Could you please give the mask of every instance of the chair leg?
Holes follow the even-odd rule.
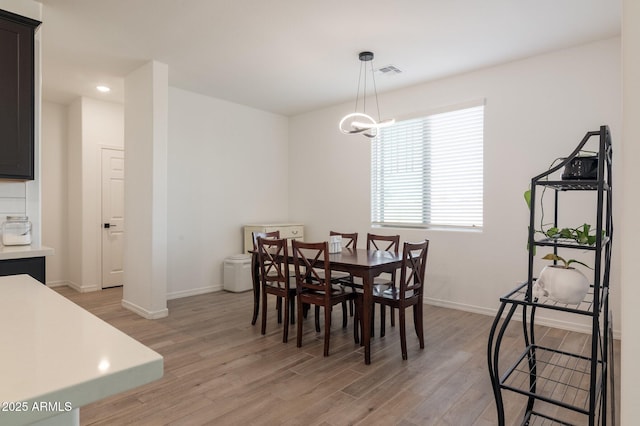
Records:
[[[295,310],[296,310],[295,297],[291,295],[289,297],[290,313],[291,317],[290,318],[290,322],[292,325],[295,324],[295,317],[296,319]]]
[[[266,334],[267,309],[267,301],[266,292],[263,290],[261,291],[262,295],[262,319],[261,330],[261,334]]]
[[[253,283],[254,303],[254,307],[252,319],[251,325],[255,325],[258,317],[260,301],[260,287],[258,283],[258,269],[256,257],[258,256],[254,254],[252,257],[252,277]]]
[[[315,324],[316,332],[320,332],[320,321],[319,323],[320,307],[317,305],[315,305]]]
[[[325,314],[325,321],[324,351],[323,355],[325,357],[329,356],[329,348],[331,325],[332,306],[325,306],[324,312]]]
[[[353,329],[354,335],[354,340],[355,344],[360,343],[359,332],[361,325],[361,319],[360,308],[358,300],[357,298],[355,301],[355,312],[353,324],[354,330]]]
[[[260,292],[259,290],[254,292],[254,308],[251,325],[255,325],[257,321],[258,316],[259,312],[260,296]]]
[[[353,299],[348,301],[349,305],[349,313],[351,317],[354,317],[354,303]],[[353,279],[352,275],[349,280],[350,282],[351,292],[354,293],[356,292],[354,285]]]
[[[298,300],[297,306],[298,314],[297,329],[296,340],[296,344],[298,348],[302,346],[302,332],[303,320],[301,319],[303,314],[303,303]]]
[[[310,309],[310,305],[305,303],[303,306],[303,318],[306,319],[308,315],[308,313]]]
[[[375,334],[375,304],[373,304],[371,310],[371,316],[370,333],[370,337],[372,337],[373,338]]]
[[[282,323],[282,298],[278,296],[277,299],[276,305],[277,313],[277,320],[278,324]]]
[[[348,310],[346,301],[344,301],[342,302],[342,306],[343,320],[342,327],[345,328],[347,327],[348,318],[348,314],[347,311]]]
[[[405,310],[403,307],[399,307],[399,312],[400,332],[401,348],[403,361],[408,359],[407,350],[406,333]]]
[[[390,323],[392,327],[395,327],[395,313],[393,307],[390,307]],[[395,290],[395,271],[392,275],[392,284],[391,288]]]
[[[380,322],[380,337],[384,337],[385,335],[385,326],[386,318],[385,320],[386,314],[386,309],[385,305],[381,304],[380,305],[380,317],[381,315]]]
[[[422,349],[424,349],[424,339],[423,316],[423,306],[421,302],[419,302],[413,307],[414,319],[414,325],[418,339],[419,339],[420,347]]]
[[[286,297],[284,303],[284,314],[283,335],[283,343],[287,343],[288,339],[289,322],[290,314],[290,304]]]
[[[391,306],[390,309],[390,321],[391,327],[395,327],[395,313],[393,308]]]

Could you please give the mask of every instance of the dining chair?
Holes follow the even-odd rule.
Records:
[[[288,336],[289,318],[294,324],[295,294],[296,296],[295,282],[290,283],[287,239],[269,239],[258,237],[258,260],[260,268],[262,307],[262,323],[261,332],[264,336],[266,332],[267,312],[267,295],[270,294],[277,296],[279,301],[284,301],[284,314],[283,339],[284,344],[288,341]],[[280,312],[278,314],[278,323],[282,323]]]
[[[342,242],[343,247],[345,248],[349,248],[356,249],[357,245],[358,233],[343,233],[334,231],[330,231],[330,236],[341,236],[343,241]]]
[[[400,235],[380,235],[368,233],[366,246],[367,250],[393,251],[397,256],[399,249]],[[395,271],[389,274],[385,274],[374,278],[373,284],[376,289],[380,291],[395,287],[396,275]],[[385,308],[382,304],[380,308],[381,319],[380,336],[384,338],[385,332]],[[391,326],[395,326],[395,319],[394,310],[390,309]],[[372,320],[376,316],[372,312]]]
[[[343,248],[352,249],[356,249],[357,247],[358,233],[345,233],[334,231],[330,231],[329,236],[341,236],[342,240],[342,244]],[[332,276],[333,282],[342,285],[347,285],[353,288],[354,281],[353,276],[345,272],[339,271],[333,271]],[[349,301],[349,308],[350,316],[354,316],[353,315],[354,308],[353,301]],[[346,317],[343,319],[343,323],[346,322]]]
[[[384,306],[388,306],[392,309],[398,309],[399,313],[401,348],[403,361],[408,359],[407,353],[405,312],[406,308],[413,306],[413,315],[414,325],[421,349],[424,348],[423,313],[423,304],[424,282],[429,240],[419,243],[413,243],[405,242],[403,246],[402,262],[399,285],[382,291],[376,291],[375,286],[373,293],[373,302]]]
[[[355,294],[348,287],[332,285],[328,246],[328,242],[308,243],[294,240],[292,244],[296,283],[297,308],[299,321],[297,323],[297,348],[302,346],[303,321],[301,320],[305,303],[319,307],[316,311],[316,323],[318,319],[319,308],[322,307],[324,311],[324,357],[328,356],[330,338],[332,309],[334,305],[342,304],[355,298]]]
[[[358,233],[343,233],[334,231],[330,231],[329,236],[342,236],[342,243],[343,248],[356,249],[357,243]],[[348,273],[341,271],[332,271],[331,279],[333,284],[345,286],[346,285],[353,288],[353,277]],[[354,305],[352,300],[343,304],[343,327],[346,327],[348,321],[347,316],[347,311],[346,307],[348,302],[350,316],[354,316]],[[318,268],[317,272],[320,277],[324,277],[324,271]],[[318,318],[319,307],[316,305],[316,318]],[[319,323],[316,322],[316,328],[319,332]]]
[[[260,275],[258,261],[258,238],[271,238],[280,239],[280,233],[277,229],[276,231],[266,232],[252,232],[253,254],[251,260],[251,265],[252,271],[258,271],[258,277],[252,277],[254,282],[260,283]],[[259,314],[260,298],[260,287],[254,285],[254,308],[251,325],[255,325]],[[281,322],[281,300],[277,305],[279,315],[279,319]]]

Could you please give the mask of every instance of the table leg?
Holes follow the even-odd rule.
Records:
[[[373,307],[372,290],[373,277],[369,274],[362,277],[363,281],[363,302],[362,311],[363,315],[362,320],[362,339],[364,348],[365,364],[371,364],[371,350],[370,346],[371,342],[372,310]]]
[[[260,295],[259,269],[259,263],[257,257],[257,253],[253,253],[251,261],[252,273],[252,278],[254,298],[254,308],[253,315],[251,323],[253,326],[256,323],[259,311]]]

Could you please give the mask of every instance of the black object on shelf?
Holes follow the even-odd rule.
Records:
[[[599,130],[588,132],[572,153],[559,164],[531,180],[531,203],[528,239],[529,247],[550,247],[557,256],[560,251],[578,250],[593,255],[593,282],[585,299],[577,304],[563,304],[546,297],[535,297],[532,290],[537,279],[534,275],[534,250],[528,251],[528,278],[513,290],[500,298],[500,306],[490,331],[487,351],[488,367],[496,403],[499,425],[506,425],[503,391],[510,391],[527,397],[521,424],[572,424],[576,416],[580,418],[575,424],[607,425],[608,376],[613,389],[612,350],[612,335],[609,306],[609,286],[613,232],[612,211],[612,152],[610,132],[608,126],[601,126]],[[592,191],[596,200],[595,245],[582,245],[569,240],[546,238],[536,239],[536,203],[536,189],[554,189],[554,209],[553,227],[559,227],[560,194],[567,198],[572,191]],[[561,348],[536,345],[535,326],[537,309],[551,310],[589,318],[591,325],[590,347],[574,352]],[[502,357],[500,351],[506,331],[519,307],[522,314],[523,347],[517,356],[512,351]],[[598,139],[598,152],[595,170],[578,155],[592,138]],[[552,175],[564,168],[563,180],[550,180]]]
[[[566,165],[562,177],[563,180],[597,180],[598,164],[598,156],[578,156],[571,159]]]

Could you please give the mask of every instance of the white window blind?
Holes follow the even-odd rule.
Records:
[[[377,137],[373,140],[371,178],[372,201],[371,210],[372,224],[382,226],[434,226],[483,227],[483,134],[484,106],[481,105],[398,122],[392,126],[380,129]]]

